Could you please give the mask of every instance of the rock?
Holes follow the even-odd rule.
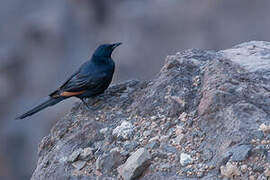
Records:
[[[128,158],[126,162],[118,168],[118,171],[121,177],[125,180],[131,180],[136,178],[140,176],[147,168],[150,164],[150,161],[151,157],[147,150],[143,148],[140,148]]]
[[[199,172],[196,173],[196,175],[199,179],[200,178],[204,176],[204,173],[199,171]]]
[[[270,152],[267,152],[266,157],[267,162],[270,163]]]
[[[260,180],[268,180],[267,177],[266,177],[262,174],[260,174],[257,179]]]
[[[161,159],[167,159],[168,157],[168,155],[167,154],[163,152],[158,151],[154,153],[153,153],[152,157],[154,158],[157,157]]]
[[[264,123],[260,125],[259,129],[262,131],[266,134],[270,133],[270,125],[265,125]]]
[[[92,155],[93,157],[93,151],[94,149],[89,147],[88,148],[84,148],[81,152],[79,156],[79,159],[84,160],[90,158]]]
[[[213,154],[212,150],[207,148],[208,149],[204,149],[203,152],[202,157],[204,161],[209,161],[213,158]]]
[[[139,144],[135,141],[126,141],[123,146],[123,147],[126,151],[130,152],[134,151],[135,148],[138,147]]]
[[[267,151],[267,147],[266,149],[265,145],[258,145],[260,146],[256,146],[256,147],[252,149],[252,154],[254,154],[262,157],[265,156],[267,157],[268,152]]]
[[[234,178],[235,176],[239,176],[240,174],[240,172],[236,165],[232,164],[229,162],[225,165],[227,166],[222,166],[220,167],[221,175],[222,175],[229,178]]]
[[[154,149],[158,148],[160,144],[159,141],[155,140],[154,141],[150,141],[146,146],[146,148]]]
[[[175,134],[178,135],[182,135],[184,130],[184,127],[177,125],[175,129]]]
[[[105,134],[108,132],[108,128],[107,127],[102,129],[101,128],[100,133]]]
[[[183,144],[184,143],[186,139],[184,134],[180,134],[176,136],[173,140],[175,144]]]
[[[80,148],[76,150],[68,157],[68,162],[72,162],[76,161],[76,160],[79,156],[82,151],[83,151],[82,148]]]
[[[232,150],[230,152],[232,153],[231,160],[234,161],[242,161],[247,159],[250,154],[250,153],[252,149],[253,148],[249,145],[242,145],[232,148]]]
[[[149,140],[147,146],[146,144],[146,148],[155,149],[159,147],[160,145],[159,138],[160,140],[159,136],[156,136],[154,137]]]
[[[169,136],[161,136],[160,138],[160,142],[161,142],[165,143],[169,141]]]
[[[72,166],[78,170],[82,170],[80,169],[84,168],[85,164],[86,166],[86,161],[79,160],[77,161],[72,163]]]
[[[144,130],[143,136],[147,137],[151,135],[151,131],[149,130],[145,131]]]
[[[270,168],[269,167],[265,169],[264,174],[266,177],[270,177]]]
[[[168,163],[163,163],[165,164],[161,164],[160,167],[162,169],[170,169],[170,164]]]
[[[247,170],[248,166],[244,164],[244,165],[241,166],[241,170],[244,174]]]
[[[173,146],[171,146],[167,144],[162,144],[161,146],[162,150],[163,150],[168,153],[174,153],[174,154],[178,152],[178,150]]]
[[[270,68],[270,65],[264,60],[268,58],[269,58],[269,42],[259,41],[250,41],[252,42],[248,42],[237,45],[227,50],[221,51],[222,55],[239,64],[246,69],[251,72],[256,72],[266,70]]]
[[[96,159],[104,153],[104,150],[101,148],[99,148],[95,151],[94,156]]]
[[[102,172],[108,173],[109,172],[116,168],[120,165],[123,164],[126,158],[119,153],[121,152],[115,151],[111,151],[113,152],[102,154],[104,155],[99,156],[97,160],[96,161],[96,169]]]
[[[150,143],[154,141],[159,141],[160,137],[158,136],[156,136],[152,138],[149,140],[149,144]]]
[[[259,131],[255,131],[253,134],[254,138],[261,140],[264,136],[263,132],[258,130]]]
[[[269,133],[266,137],[267,140],[270,140],[270,135]]]
[[[184,121],[183,122],[187,121],[187,114],[188,113],[184,112],[179,116],[180,121]]]
[[[185,153],[181,153],[180,156],[180,164],[183,166],[185,166],[191,163],[192,163],[193,160],[190,155]]]
[[[254,171],[252,172],[259,173],[263,173],[265,169],[264,168],[263,166],[257,165],[253,165],[252,170]]]
[[[133,134],[133,126],[130,122],[126,121],[124,121],[121,123],[122,124],[118,126],[114,129],[112,134],[118,138],[116,139],[123,140],[128,140]]]
[[[36,169],[32,176],[32,180],[59,179],[74,179],[74,168],[70,168],[72,163],[83,160],[88,162],[79,172],[81,176],[90,179],[97,176],[115,179],[120,176],[118,167],[123,164],[133,168],[128,170],[128,175],[121,171],[122,175],[132,177],[138,174],[134,169],[138,168],[144,174],[141,178],[185,179],[199,176],[203,179],[218,179],[220,166],[222,166],[224,176],[238,176],[237,171],[232,171],[230,167],[235,166],[240,171],[241,164],[252,164],[266,168],[269,161],[270,163],[269,146],[268,130],[257,130],[260,125],[268,126],[270,110],[270,77],[268,68],[270,53],[270,42],[247,42],[229,49],[217,52],[191,49],[167,57],[164,65],[156,77],[148,81],[128,81],[113,85],[98,97],[87,99],[92,108],[87,111],[81,103],[77,103],[68,115],[58,120],[51,130],[49,135],[41,141],[38,151],[39,158]],[[126,158],[134,157],[134,153],[139,147],[143,147],[151,153],[151,166],[145,173],[146,165],[136,164],[138,162],[142,163],[140,158],[135,160],[135,164],[131,164]],[[256,168],[252,170],[253,166],[249,166],[245,174],[240,174],[239,178],[246,179],[252,175],[257,178]],[[160,167],[164,164],[170,165],[169,171],[160,172]]]
[[[145,176],[139,179],[142,180],[176,180],[181,179],[179,175],[175,174],[173,175],[169,175],[169,173],[159,172],[155,172],[153,173],[145,174]]]

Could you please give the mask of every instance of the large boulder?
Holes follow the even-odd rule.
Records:
[[[165,63],[158,75],[151,81],[142,82],[133,80],[111,86],[103,95],[88,100],[90,111],[82,103],[77,103],[70,113],[56,123],[48,136],[44,137],[39,147],[39,159],[31,180],[64,179],[115,179],[187,179],[191,178],[216,179],[223,177],[249,179],[266,179],[269,175],[269,169],[270,157],[269,152],[270,136],[266,130],[270,124],[270,43],[254,41],[238,45],[230,49],[217,52],[191,49],[166,58]]]

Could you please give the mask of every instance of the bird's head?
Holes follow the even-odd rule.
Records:
[[[111,55],[114,49],[123,43],[120,42],[119,43],[109,44],[105,44],[101,45],[95,50],[94,55],[94,56],[99,57],[111,57]]]

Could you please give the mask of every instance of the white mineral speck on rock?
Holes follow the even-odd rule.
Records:
[[[184,112],[179,116],[180,121],[184,121],[183,122],[187,121],[187,114],[188,113]]]
[[[124,121],[120,124],[122,125],[117,126],[113,131],[112,135],[117,137],[118,140],[128,140],[133,134],[133,126],[130,122],[126,121]]]
[[[183,166],[185,166],[191,163],[193,160],[190,155],[185,153],[181,153],[180,158],[180,164]]]
[[[106,128],[101,129],[100,132],[100,133],[105,134],[108,130],[107,126]]]

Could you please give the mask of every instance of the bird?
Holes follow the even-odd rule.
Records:
[[[85,99],[89,98],[94,97],[103,93],[109,86],[112,80],[115,69],[115,65],[114,61],[111,57],[112,53],[116,47],[117,47],[123,43],[119,42],[117,43],[107,44],[103,44],[98,47],[94,52],[91,58],[80,66],[78,70],[74,73],[57,89],[51,93],[39,104],[32,109],[21,115],[15,118],[18,119],[23,119],[36,113],[50,106],[52,106],[68,98],[73,97],[79,98],[88,109],[90,109],[85,100]]]

